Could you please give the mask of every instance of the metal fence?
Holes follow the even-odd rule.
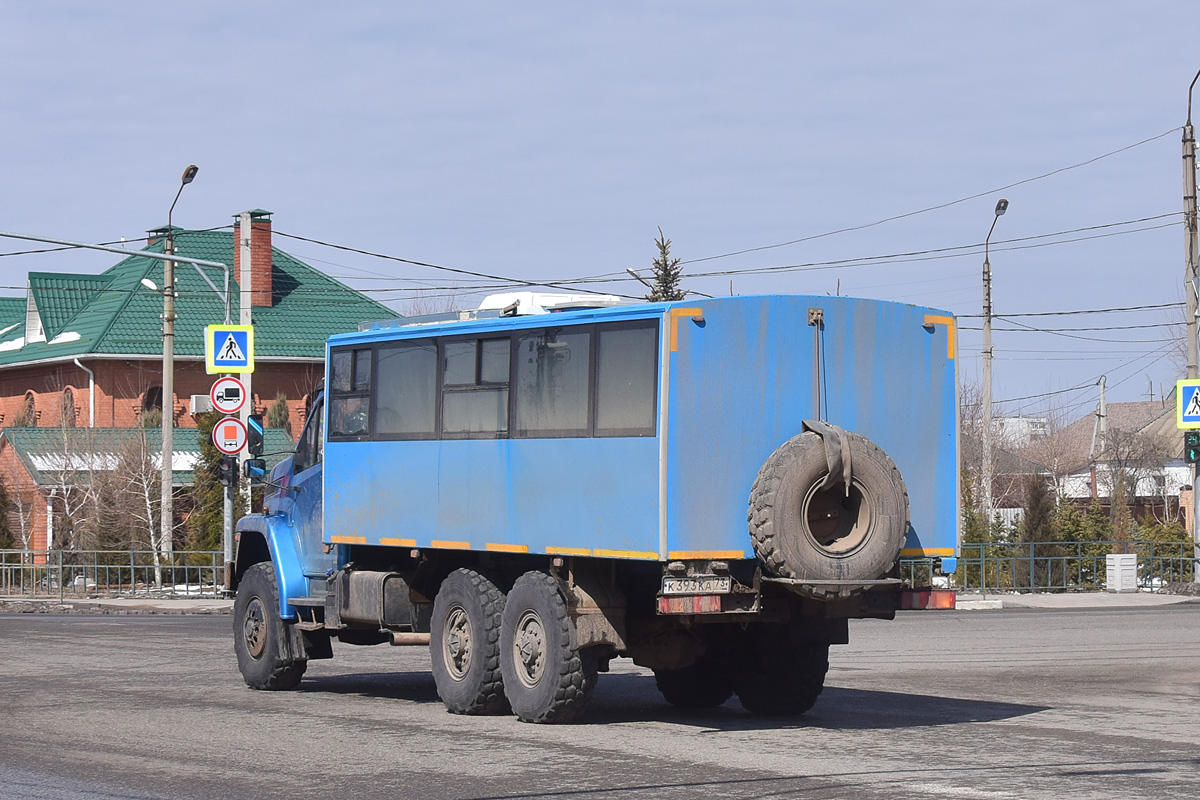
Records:
[[[107,596],[218,596],[224,591],[224,554],[219,551],[175,551],[170,559],[160,556],[157,565],[153,551],[0,550],[0,596],[17,597],[56,597],[60,599]]]
[[[1160,591],[1172,582],[1193,582],[1197,577],[1192,542],[1167,544],[1142,541],[1102,542],[966,543],[961,545],[957,568],[951,575],[934,576],[932,559],[904,559],[901,564],[901,577],[911,585],[923,587],[940,584],[965,591],[992,592],[1031,592],[1103,590],[1107,580],[1107,556],[1114,553],[1136,554],[1138,589],[1145,591]]]
[[[1106,556],[1117,551],[1136,554],[1139,590],[1160,591],[1170,582],[1195,582],[1197,575],[1192,543],[1106,542],[963,543],[955,572],[945,576],[935,575],[933,559],[902,559],[899,576],[913,587],[942,586],[966,591],[993,592],[1024,592],[1102,590],[1107,579]],[[0,550],[0,596],[77,598],[103,596],[220,596],[225,583],[222,551],[176,551],[170,560],[160,558],[157,566],[153,551]]]

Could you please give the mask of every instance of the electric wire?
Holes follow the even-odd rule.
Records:
[[[430,263],[369,251],[364,249],[331,243],[316,239],[273,230],[273,234],[356,254],[448,272],[531,287],[543,286],[553,288],[562,288],[559,281],[552,282],[530,281]],[[601,292],[588,289],[579,290],[593,294],[613,294],[610,292]],[[620,295],[630,299],[636,299],[631,296]]]
[[[955,200],[889,217],[872,222],[843,228],[779,243],[748,248],[727,253],[682,261],[682,264],[703,262],[771,249],[775,249],[844,233],[863,230],[891,222],[946,208],[1050,177],[1086,166],[1165,137],[1180,130],[1179,126],[1160,134],[1078,163],[982,192],[977,193]]]

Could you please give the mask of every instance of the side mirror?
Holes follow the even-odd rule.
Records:
[[[248,416],[247,421],[247,452],[256,459],[264,453],[264,442],[263,415],[259,414],[253,414]]]
[[[266,478],[267,468],[266,461],[261,458],[253,458],[246,460],[243,464],[243,470],[245,477],[249,479],[252,483],[264,480]]]

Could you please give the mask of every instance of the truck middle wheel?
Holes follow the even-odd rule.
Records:
[[[519,578],[508,595],[504,609],[500,640],[501,657],[500,663],[504,681],[504,690],[513,710],[523,722],[572,722],[583,710],[596,683],[598,663],[594,648],[573,647],[566,602],[555,579],[547,573],[532,570]]]

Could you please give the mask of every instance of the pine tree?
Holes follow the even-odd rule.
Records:
[[[277,394],[274,401],[267,411],[265,422],[266,427],[271,428],[283,429],[291,435],[290,420],[290,415],[287,403],[287,398],[285,394],[281,392]]]
[[[680,258],[672,258],[670,254],[671,240],[665,238],[660,226],[659,230],[659,237],[655,240],[655,244],[658,249],[658,255],[651,264],[654,277],[654,284],[651,292],[646,299],[651,302],[661,302],[676,301],[684,299],[686,293],[679,286],[682,275],[681,262]]]
[[[290,414],[287,403],[287,398],[285,394],[280,391],[267,411],[265,423],[266,427],[275,428],[285,428],[289,426],[290,422]]]
[[[1054,507],[1045,483],[1039,475],[1031,475],[1026,479],[1024,517],[1019,530],[1020,542],[1047,542],[1053,540],[1052,522]]]
[[[960,483],[961,489],[961,540],[965,543],[988,543],[992,541],[988,528],[977,505],[972,487],[972,477],[968,469],[964,467]]]

